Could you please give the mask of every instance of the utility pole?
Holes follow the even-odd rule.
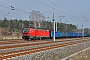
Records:
[[[30,11],[29,13],[29,29],[30,27]]]
[[[57,21],[56,24],[56,31],[58,31],[57,26]],[[66,16],[60,16],[58,17],[63,17],[59,20],[62,21],[60,20]]]
[[[83,34],[82,38],[84,38],[84,32],[83,23],[82,26],[82,34]]]
[[[57,30],[57,21],[56,23],[56,32]]]
[[[76,33],[78,33],[78,37],[79,37],[78,28],[78,23],[77,26]]]
[[[78,33],[78,23],[77,26],[76,32]]]
[[[40,20],[38,23],[38,28],[40,28]]]
[[[53,23],[54,33],[53,38],[55,42],[55,14],[53,12]]]

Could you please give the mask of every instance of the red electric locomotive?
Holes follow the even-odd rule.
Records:
[[[30,28],[24,28],[23,32],[21,33],[23,34],[22,38],[26,40],[33,39],[40,39],[49,38],[50,36],[49,30],[38,29]]]

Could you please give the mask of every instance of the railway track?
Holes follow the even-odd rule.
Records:
[[[26,41],[22,39],[23,40],[19,39],[21,40],[2,40],[0,41],[0,45],[5,44],[14,44],[17,43],[15,44],[20,43],[25,43],[26,42],[27,43],[29,41]],[[48,39],[46,40],[28,40],[31,42],[38,42],[49,41],[53,41],[53,39]],[[57,41],[60,40],[58,41],[62,40],[60,41],[64,40],[62,41],[67,40],[79,40],[83,38],[71,38],[69,39],[57,39]]]
[[[77,39],[72,39],[74,40],[68,39],[64,40],[58,40],[54,42],[53,41],[49,42],[51,41],[46,42],[48,41],[37,41],[33,42],[35,41],[30,42],[26,42],[26,40],[24,44],[24,41],[17,41],[11,42],[13,41],[9,42],[11,41],[7,42],[6,41],[7,44],[4,43],[6,42],[1,42],[0,40],[0,60],[13,58],[14,57],[25,55],[30,54],[32,54],[36,52],[39,52],[52,49],[57,48],[58,48],[71,45],[81,43],[90,41],[90,40],[86,39],[81,39],[83,40]]]

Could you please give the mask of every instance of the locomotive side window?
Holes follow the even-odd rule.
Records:
[[[29,32],[29,30],[27,29],[25,30],[22,31],[24,32]]]

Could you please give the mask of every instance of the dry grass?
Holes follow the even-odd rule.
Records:
[[[22,36],[0,36],[0,40],[6,40],[9,39],[7,40],[12,39],[22,39]]]

